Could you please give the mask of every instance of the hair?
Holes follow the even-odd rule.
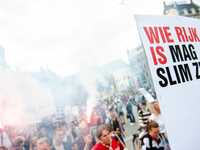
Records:
[[[151,103],[150,104],[150,109],[151,113],[155,115],[156,119],[157,118],[159,114],[158,113],[155,109],[154,104],[156,102],[157,102],[159,101],[155,101]]]
[[[19,136],[15,138],[12,143],[13,148],[18,147],[19,147],[22,142],[25,141],[25,138],[21,136]]]
[[[54,134],[55,136],[58,131],[63,131],[64,134],[64,131],[62,129],[58,128],[54,130]]]
[[[111,132],[112,130],[111,126],[107,124],[104,124],[100,125],[97,129],[97,137],[99,140],[102,135],[102,131],[104,130],[108,130],[107,131]]]
[[[109,112],[111,112],[114,108],[114,106],[112,106],[108,108]]]
[[[49,146],[51,146],[50,141],[48,138],[44,137],[42,138],[40,138],[37,143],[37,146],[42,144],[46,142]]]
[[[101,117],[99,117],[97,121],[97,129],[101,124],[101,119],[104,119]],[[104,121],[103,124],[106,122],[103,120]]]
[[[146,102],[145,101],[141,101],[141,105],[145,105],[146,107]]]
[[[86,129],[88,127],[87,123],[83,121],[79,123],[79,129],[80,127],[80,126],[84,124],[85,126],[86,124]]]
[[[46,137],[49,138],[49,136],[45,128],[41,128],[40,131],[40,136],[42,139],[42,131],[45,131],[46,133]]]
[[[58,125],[60,129],[61,127],[62,126],[66,126],[64,127],[68,128],[67,125],[66,121],[62,120],[59,124],[60,125]]]
[[[32,138],[31,136],[30,143],[30,149],[33,150],[34,146],[32,143],[32,139],[35,138],[39,139],[38,138],[37,136],[33,136]]]
[[[35,130],[34,129],[30,129],[27,134],[26,139],[26,140],[30,140],[30,132],[34,131],[32,132],[34,132],[34,136],[37,136],[37,134]]]
[[[157,123],[154,121],[150,122],[147,123],[146,132],[150,132],[148,131],[151,130],[153,128],[158,128],[159,127],[158,123]]]

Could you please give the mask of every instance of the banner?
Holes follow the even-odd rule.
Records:
[[[79,115],[79,111],[77,106],[76,106],[72,107],[73,116],[74,115]]]
[[[64,108],[65,118],[65,119],[67,123],[71,123],[73,120],[73,114],[70,106],[68,106]]]
[[[200,79],[200,20],[186,17],[176,16],[160,16],[140,15],[136,15],[135,17],[140,35],[147,58],[150,70],[160,106],[162,114],[172,150],[178,150],[199,149],[198,141],[199,141],[197,137],[200,132],[198,129],[200,125],[200,120],[193,118],[200,113],[199,105],[200,105],[199,95]]]
[[[141,88],[138,90],[143,94],[141,95],[145,95],[144,96],[149,102],[150,103],[154,102],[155,101],[153,97],[152,97],[148,91],[145,90],[147,89]]]
[[[3,136],[3,145],[7,148],[11,146],[12,146],[12,144],[6,133],[7,132],[2,132]]]
[[[41,118],[55,114],[56,114],[56,108],[54,102],[53,97],[51,93],[51,90],[47,88],[42,88],[44,89],[40,88],[42,89],[37,93],[36,92],[35,98],[41,99],[42,96],[43,100],[41,101],[36,100],[34,101],[35,105],[36,114],[37,118]]]

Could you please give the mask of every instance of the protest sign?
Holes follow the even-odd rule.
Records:
[[[147,58],[151,74],[161,109],[162,114],[172,150],[178,150],[199,149],[198,140],[197,136],[200,131],[197,130],[200,125],[200,119],[194,119],[194,116],[200,113],[199,107],[200,103],[198,91],[200,84],[200,46],[200,20],[185,17],[175,16],[160,16],[140,15],[136,15],[135,17],[140,35]]]
[[[53,97],[51,93],[51,90],[47,88],[44,88],[42,89],[36,93],[35,98],[41,99],[41,96],[43,100],[41,101],[34,101],[35,105],[35,109],[37,118],[41,118],[52,115],[56,113],[56,108],[54,102]]]
[[[53,123],[59,123],[61,119],[64,119],[64,113],[60,112],[56,113],[56,114],[52,116],[52,119]]]
[[[7,148],[11,146],[12,146],[12,144],[10,140],[5,132],[1,133],[3,134],[3,145]]]
[[[147,89],[141,88],[139,90],[149,102],[150,103],[151,103],[155,101],[153,97],[145,90]]]
[[[79,115],[79,111],[77,106],[76,106],[72,107],[73,116],[74,115]]]
[[[68,106],[64,108],[65,118],[66,122],[69,123],[73,121],[73,114],[70,106]]]

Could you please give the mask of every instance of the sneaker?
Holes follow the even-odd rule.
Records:
[[[130,123],[131,126],[135,124],[134,123]]]

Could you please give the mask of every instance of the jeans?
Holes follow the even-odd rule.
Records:
[[[125,145],[124,139],[122,135],[121,134],[119,135],[118,136],[123,144]]]
[[[135,121],[135,120],[134,116],[132,112],[128,112],[130,119],[131,123],[134,123]]]

